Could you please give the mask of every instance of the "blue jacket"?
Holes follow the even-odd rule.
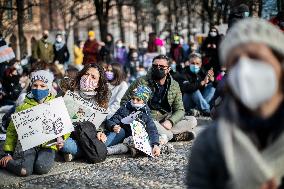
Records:
[[[113,128],[115,125],[119,125],[123,128],[124,128],[126,133],[126,137],[130,136],[132,135],[131,128],[129,124],[124,124],[120,121],[129,115],[133,112],[139,111],[134,108],[131,105],[130,101],[129,100],[126,104],[122,105],[112,117],[106,121],[106,129],[112,132],[113,132]],[[142,121],[149,136],[150,140],[151,146],[158,145],[159,145],[159,137],[157,129],[155,124],[151,116],[151,113],[149,108],[148,105],[147,105],[142,108],[138,110],[142,112],[138,115],[138,118]]]

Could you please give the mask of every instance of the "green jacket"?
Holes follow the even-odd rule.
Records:
[[[53,45],[50,43],[46,41],[43,40],[45,39],[41,39],[37,41],[32,51],[32,57],[37,60],[38,59],[42,60],[40,61],[45,61],[47,63],[52,63],[54,60],[54,56]]]
[[[17,143],[18,137],[13,121],[11,121],[7,129],[5,144],[4,143],[3,150],[6,152],[14,152],[15,148]],[[16,108],[16,112],[19,112],[33,107],[39,105],[38,102],[33,99],[26,96],[24,103]],[[45,148],[49,148],[55,150],[57,150],[56,145],[49,146],[45,146],[49,143],[47,142],[41,145],[40,146],[40,147]],[[50,94],[45,100],[45,102],[49,101],[55,98],[54,96]],[[67,134],[63,137],[65,141],[70,135],[71,134]]]
[[[163,114],[159,111],[155,110],[151,110],[151,112],[153,119],[160,121],[161,119],[166,117],[167,115],[167,119],[171,121],[174,125],[176,124],[184,118],[185,112],[182,99],[182,94],[178,83],[170,76],[170,85],[168,90],[167,91],[167,101],[171,108],[171,112],[168,113],[170,114]],[[149,73],[145,76],[139,78],[132,83],[126,92],[121,101],[121,105],[125,103],[131,99],[132,94],[133,90],[139,86],[140,85],[144,85],[150,87],[153,92],[155,90],[154,86],[154,82],[151,77],[151,72],[147,72]]]

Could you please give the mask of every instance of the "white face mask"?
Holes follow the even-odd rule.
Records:
[[[217,35],[217,33],[215,32],[211,32],[209,33],[211,37],[216,37]]]
[[[277,81],[276,74],[272,66],[260,60],[255,60],[247,58],[242,58],[238,61],[237,65],[232,68],[228,75],[228,82],[233,92],[246,107],[252,110],[255,110],[261,105],[270,99],[276,93],[277,87]]]
[[[132,100],[131,101],[131,106],[137,110],[138,110],[144,107],[145,106],[144,102],[143,104],[134,104]]]
[[[57,36],[56,41],[60,43],[61,42],[64,40],[60,37],[58,37]]]

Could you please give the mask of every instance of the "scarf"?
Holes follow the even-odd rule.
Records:
[[[281,180],[284,174],[284,150],[283,146],[284,142],[284,133],[281,133],[279,137],[271,144],[267,146],[264,150],[260,151],[258,150],[246,133],[241,130],[237,125],[224,119],[220,119],[218,126],[217,134],[228,171],[230,176],[230,180],[228,184],[228,188],[239,189],[249,188],[250,189],[259,189],[264,183],[273,178],[275,178],[278,186],[281,184]]]
[[[63,48],[63,46],[66,44],[62,42],[55,42],[55,45],[54,43],[56,51],[58,51]]]

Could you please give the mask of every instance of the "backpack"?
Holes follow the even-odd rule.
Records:
[[[96,128],[94,124],[88,121],[83,121],[85,122],[78,122],[74,123],[75,127],[75,130],[73,134],[74,134],[75,140],[77,140],[80,148],[81,148],[83,153],[87,159],[88,163],[98,163],[103,161],[106,159],[107,151],[106,145],[101,141],[97,139],[97,133]]]

